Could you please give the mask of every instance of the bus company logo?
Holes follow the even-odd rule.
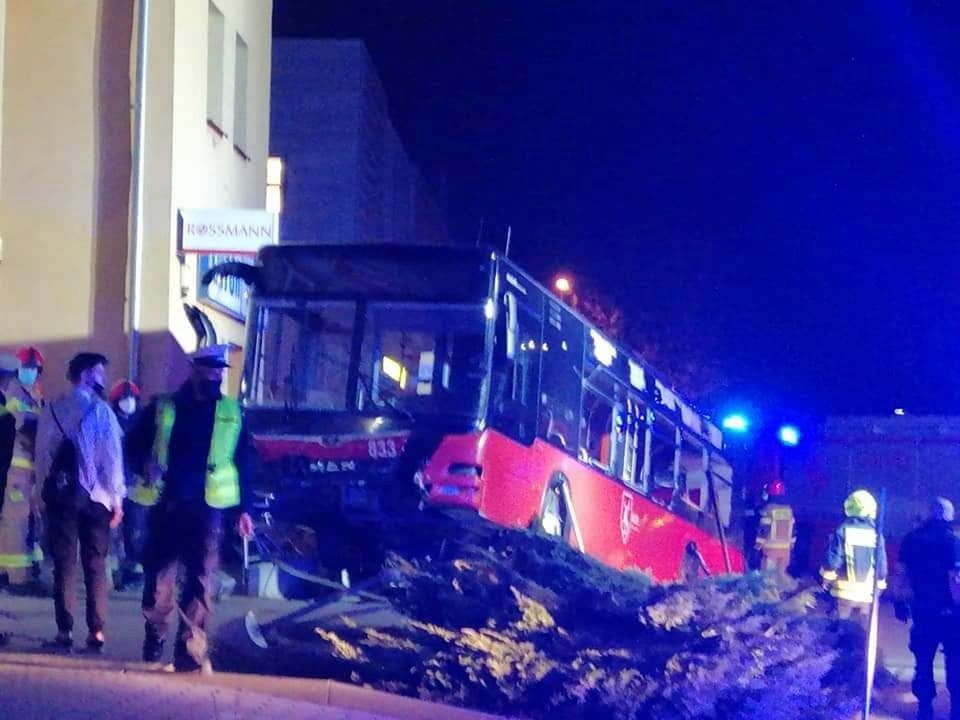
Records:
[[[622,542],[626,545],[632,534],[640,529],[640,519],[638,515],[634,510],[634,498],[631,494],[624,492],[621,499],[620,520],[620,530]]]

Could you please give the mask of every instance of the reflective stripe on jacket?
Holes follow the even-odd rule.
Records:
[[[6,408],[16,418],[17,433],[14,445],[13,459],[10,467],[28,470],[35,469],[34,458],[36,428],[40,410],[40,405],[22,388],[13,391],[18,393],[20,397],[11,394],[6,403]]]
[[[241,503],[239,473],[234,458],[240,438],[241,418],[239,403],[233,398],[222,397],[217,403],[205,478],[205,500],[209,506],[219,509],[235,507]],[[166,397],[157,400],[155,421],[156,429],[153,445],[153,460],[159,467],[166,468],[168,464],[170,442],[176,417],[176,407],[172,397]]]
[[[848,518],[835,532],[831,538],[821,575],[829,591],[834,597],[852,602],[867,603],[872,602],[875,573],[878,588],[882,590],[886,588],[887,567],[884,537],[879,536],[872,521],[860,518]],[[877,566],[873,565],[876,556]]]
[[[769,503],[760,510],[760,516],[758,536],[756,540],[756,546],[762,550],[790,550],[794,543],[794,515],[791,507],[787,505]]]

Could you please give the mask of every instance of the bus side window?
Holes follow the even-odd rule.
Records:
[[[577,454],[579,444],[582,386],[582,369],[584,346],[584,330],[582,321],[558,301],[548,300],[543,330],[540,402],[540,435],[546,442],[571,454]]]
[[[651,434],[649,490],[650,496],[657,502],[667,507],[671,504],[678,481],[676,429],[672,422],[666,417],[659,413],[654,413],[654,417]]]
[[[588,386],[584,392],[583,411],[583,430],[581,442],[581,458],[585,461],[609,470],[611,466],[611,442],[613,407],[610,400]]]
[[[541,348],[541,325],[538,313],[510,291],[502,297],[503,311],[498,314],[497,332],[492,374],[490,415],[492,425],[509,436],[526,444],[532,443],[537,431],[537,401],[539,394]]]

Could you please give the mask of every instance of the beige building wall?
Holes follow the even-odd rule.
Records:
[[[103,351],[113,359],[112,377],[126,376],[126,314],[132,79],[135,72],[135,0],[0,0],[0,88],[0,351],[36,343],[48,356],[47,391],[61,389],[64,363],[77,350],[89,348]],[[142,300],[142,381],[148,391],[167,390],[179,377],[196,340],[181,306],[196,299],[195,260],[177,254],[177,212],[179,208],[263,207],[269,109],[270,36],[272,4],[269,0],[213,0],[226,19],[223,87],[225,139],[206,125],[208,0],[152,0],[149,24]],[[234,37],[238,31],[249,46],[247,160],[233,148]],[[242,344],[242,324],[214,311],[208,311],[223,340]]]
[[[113,272],[117,262],[122,269],[126,254],[127,191],[129,183],[129,58],[131,3],[120,0],[61,0],[6,0],[3,25],[2,129],[0,151],[5,161],[0,172],[0,236],[3,242],[0,278],[0,346],[36,343],[45,347],[51,367],[50,377],[60,376],[66,357],[81,346],[95,346],[116,357],[122,350],[123,271]]]

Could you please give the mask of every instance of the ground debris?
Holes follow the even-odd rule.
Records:
[[[644,574],[615,572],[562,544],[527,532],[498,531],[482,544],[448,543],[442,557],[407,554],[397,545],[388,555],[383,583],[374,582],[370,590],[389,599],[397,619],[393,626],[374,628],[347,622],[335,632],[311,625],[312,634],[279,625],[280,653],[303,652],[309,659],[303,662],[316,676],[358,681],[389,692],[537,720],[681,718],[692,720],[749,720],[769,717],[779,720],[847,720],[856,709],[863,656],[850,651],[852,629],[829,621],[811,609],[810,596],[781,598],[776,588],[758,576],[712,578],[685,585],[655,586]]]

